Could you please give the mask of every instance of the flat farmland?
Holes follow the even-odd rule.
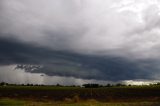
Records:
[[[110,87],[94,88],[90,88],[72,87],[64,87],[46,86],[1,86],[0,89],[0,98],[17,98],[26,99],[45,100],[49,100],[60,101],[67,100],[75,98],[82,100],[94,99],[95,100],[103,102],[117,102],[124,101],[122,102],[142,101],[160,101],[160,87],[158,86],[154,86],[152,87],[148,86],[124,87]]]

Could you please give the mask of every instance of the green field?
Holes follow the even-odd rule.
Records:
[[[128,87],[130,86],[120,87],[109,87],[91,88],[71,87],[66,87],[46,86],[0,86],[0,106],[160,106],[160,87],[158,86],[134,86]]]
[[[106,103],[98,102],[94,100],[89,100],[84,102],[84,101],[76,103],[68,102],[55,102],[51,101],[49,102],[45,102],[29,101],[20,100],[12,99],[0,99],[0,106],[159,106],[160,104],[160,103],[156,102],[130,102],[126,103],[128,102],[112,103]]]

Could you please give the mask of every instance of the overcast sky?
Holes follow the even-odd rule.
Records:
[[[12,76],[9,74],[5,74],[3,67],[10,67],[10,65],[14,65],[16,70],[24,70],[34,76],[36,74],[44,74],[50,77],[58,76],[59,77],[77,78],[83,80],[95,80],[112,81],[135,80],[159,80],[160,74],[160,1],[158,0],[66,0],[1,0],[0,3],[0,68],[0,74],[6,76],[6,79],[1,78],[0,80],[6,80]],[[13,69],[7,68],[11,70],[12,74]],[[15,77],[17,74],[15,71]]]

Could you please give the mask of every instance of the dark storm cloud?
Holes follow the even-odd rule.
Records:
[[[159,50],[155,49],[155,47],[159,46],[160,32],[159,28],[160,12],[160,2],[157,0],[129,0],[131,1],[125,0],[98,0],[100,1],[94,0],[71,0],[66,2],[65,0],[16,0],[12,1],[8,0],[2,0],[0,3],[0,32],[11,36],[15,36],[21,40],[29,43],[34,42],[39,45],[49,47],[55,50],[65,50],[72,51],[83,54],[88,54],[105,55],[112,54],[123,57],[132,57],[132,59],[138,59],[155,58],[159,57]]]
[[[159,75],[160,51],[159,47],[160,43],[160,32],[159,28],[160,12],[159,1],[157,0],[114,0],[72,0],[68,1],[64,0],[33,0],[1,0],[0,3],[0,52],[0,65],[19,64],[16,68],[21,68],[33,73],[44,73],[51,76],[57,75],[62,76],[90,79],[115,80],[140,79],[157,79]]]
[[[118,57],[111,56],[107,56],[85,55],[81,55],[79,54],[62,51],[53,51],[52,49],[42,48],[44,47],[39,47],[29,44],[24,43],[13,38],[0,38],[1,45],[0,46],[0,59],[1,59],[0,63],[1,65],[8,64],[6,65],[13,64],[19,64],[16,68],[24,69],[29,72],[34,73],[42,73],[46,74],[50,76],[56,76],[54,75],[62,76],[79,78],[88,79],[109,80],[119,80],[140,79],[152,79],[151,74],[149,70],[150,66],[146,67],[147,66],[143,67],[141,65],[146,62],[137,63],[139,62],[132,62],[126,59]]]
[[[40,46],[32,43],[25,43],[15,38],[5,37],[0,37],[0,47],[1,51],[0,52],[1,64],[42,64],[47,63],[57,62],[58,65],[58,60],[56,59],[62,58],[67,59],[71,59],[72,61],[72,54],[69,54],[64,52],[55,51],[51,49],[44,47],[38,47]],[[65,56],[65,53],[66,55],[68,54],[68,56]]]

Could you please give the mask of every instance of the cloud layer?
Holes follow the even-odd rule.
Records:
[[[1,33],[5,33],[5,35],[11,36],[16,35],[14,36],[26,42],[38,43],[38,45],[49,47],[55,50],[67,50],[85,54],[112,54],[124,56],[134,56],[134,58],[157,58],[159,55],[159,38],[159,34],[160,8],[158,0],[146,0],[148,1],[140,0],[129,0],[131,1],[123,0],[115,1],[109,0],[105,1],[105,0],[96,1],[96,0],[91,1],[85,0],[71,0],[66,2],[65,0],[59,0],[55,1],[49,0],[34,0],[36,1],[28,0],[13,0],[15,1],[2,0],[1,3],[0,27]],[[119,51],[119,53],[113,52],[115,51]]]
[[[12,1],[6,0],[2,0],[0,3],[0,55],[0,65],[13,64],[24,64],[28,67],[31,67],[27,65],[36,65],[43,66],[31,72],[36,73],[44,73],[48,75],[71,76],[78,78],[92,79],[111,80],[140,79],[157,79],[160,75],[158,71],[160,69],[159,64],[160,60],[159,56],[160,48],[160,25],[160,2],[157,0],[101,0],[72,0],[68,1],[64,0],[16,0]]]
[[[62,76],[80,78],[87,79],[108,80],[116,81],[121,80],[143,79],[153,79],[158,78],[153,75],[159,75],[157,72],[159,68],[157,63],[159,62],[154,60],[133,61],[120,57],[110,56],[112,55],[106,56],[88,55],[84,55],[70,52],[62,51],[57,51],[46,48],[34,46],[34,45],[21,42],[14,39],[6,38],[1,38],[0,41],[1,42],[0,49],[2,50],[0,53],[0,58],[1,60],[0,65],[5,65],[18,64],[16,69],[24,69],[28,72],[35,73],[43,73],[50,76],[55,76],[53,75]],[[152,70],[154,71],[149,71]]]

